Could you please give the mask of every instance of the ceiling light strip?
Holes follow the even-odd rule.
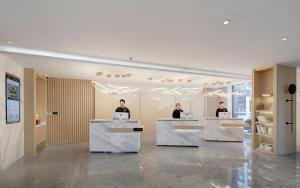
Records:
[[[75,54],[60,53],[48,51],[39,50],[9,46],[0,46],[0,52],[14,53],[46,57],[61,59],[76,61],[83,62],[87,62],[91,63],[109,65],[118,66],[122,66],[126,67],[143,69],[152,70],[182,73],[187,74],[202,75],[220,77],[232,78],[239,79],[250,80],[252,76],[246,75],[230,73],[200,69],[189,68],[185,67],[177,66],[163,65],[133,61],[120,60],[112,59],[99,58],[88,56],[75,55]]]

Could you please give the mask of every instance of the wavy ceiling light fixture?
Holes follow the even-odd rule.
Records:
[[[200,90],[203,88],[187,88],[177,87],[172,89],[160,88],[153,88],[149,91],[154,92],[160,92],[161,94],[170,95],[195,95],[200,94]]]
[[[225,97],[234,96],[232,95],[241,96],[246,96],[247,94],[247,92],[245,91],[241,92],[237,92],[227,93],[223,90],[221,89],[217,89],[217,90],[209,92],[206,92],[208,93],[204,96],[212,96]]]
[[[106,86],[95,81],[91,81],[91,83],[94,88],[102,93],[111,95],[115,95],[128,94],[134,93],[139,91],[139,88],[135,88],[133,89],[129,87],[125,86],[117,86],[109,84]]]

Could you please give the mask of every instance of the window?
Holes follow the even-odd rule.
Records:
[[[251,82],[247,82],[245,83],[234,85],[232,87],[232,113],[233,117],[238,118],[243,118],[246,123],[250,123],[248,124],[251,125],[251,113],[252,93],[252,86]],[[249,131],[250,132],[251,131],[248,127],[247,132]]]

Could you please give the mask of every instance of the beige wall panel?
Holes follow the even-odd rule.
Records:
[[[35,89],[36,85],[35,78],[35,73],[34,69],[29,69],[25,68],[24,71],[24,106],[26,107],[26,111],[24,113],[24,136],[25,134],[24,140],[24,144],[25,154],[35,154],[36,152],[35,137],[35,116],[36,106]]]
[[[48,144],[63,144],[84,143],[88,143],[88,135],[89,121],[95,117],[95,93],[94,89],[91,84],[89,80],[60,79],[62,78],[48,78],[48,112],[58,112],[58,115],[52,115],[48,116],[48,129],[47,134]]]
[[[297,70],[297,108],[296,112],[297,112],[296,118],[298,119],[296,119],[297,125],[297,151],[300,152],[300,67],[298,67]]]
[[[291,122],[296,123],[296,104],[294,101],[293,109],[291,109],[291,102],[286,103],[285,99],[291,99],[291,95],[288,92],[288,88],[289,84],[293,84],[296,83],[296,68],[294,67],[285,66],[281,65],[277,65],[277,83],[276,94],[277,92],[276,101],[276,107],[277,129],[277,154],[285,154],[294,153],[296,150],[296,127],[294,123],[293,130],[290,129],[291,125],[286,126],[286,122]],[[293,113],[293,119],[291,119],[291,113]],[[295,100],[295,95],[294,98]]]
[[[2,53],[0,53],[0,83],[1,81],[0,88],[0,171],[7,167],[20,158],[24,155],[24,71],[23,67],[16,62],[13,61],[7,57]],[[6,117],[5,106],[6,105],[5,98],[5,73],[7,72],[14,75],[20,78],[20,108],[21,106],[20,122],[11,124],[6,124],[6,120],[5,115]]]

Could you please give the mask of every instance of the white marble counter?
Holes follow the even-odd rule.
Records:
[[[192,119],[178,118],[158,118],[157,121],[200,121],[197,119]]]
[[[140,148],[140,137],[141,129],[139,121],[135,120],[107,120],[101,119],[103,120],[98,119],[98,120],[90,120],[89,139],[89,143],[90,147],[89,148],[90,152],[111,152],[115,153],[122,152],[139,152]]]
[[[203,126],[199,124],[199,121],[194,119],[190,120],[184,119],[158,119],[156,123],[156,144],[159,145],[163,145],[184,146],[199,146],[200,142],[200,129],[204,127]]]
[[[225,118],[211,117],[206,117],[203,119],[210,120],[244,120],[241,118]]]
[[[204,130],[203,135],[205,140],[212,141],[233,141],[242,142],[244,139],[244,128],[245,124],[242,119],[236,118],[227,119],[215,118],[205,118],[204,123]]]

